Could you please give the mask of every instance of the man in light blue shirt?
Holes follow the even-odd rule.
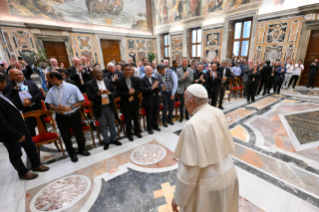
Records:
[[[177,76],[173,70],[167,69],[163,65],[159,65],[157,66],[157,70],[158,72],[157,77],[159,80],[159,85],[161,89],[162,100],[163,102],[162,118],[163,126],[167,128],[167,123],[174,125],[172,121],[173,112],[175,99],[175,95],[177,90],[178,84]],[[167,119],[167,110],[169,107],[169,115]]]
[[[235,77],[239,77],[241,74],[241,69],[238,64],[238,62],[236,62],[234,67],[232,68],[233,74]]]
[[[67,150],[73,162],[77,162],[78,160],[75,150],[72,145],[71,137],[73,132],[75,136],[79,147],[77,153],[81,154],[85,156],[89,156],[90,154],[85,148],[85,139],[82,130],[82,120],[81,116],[79,112],[80,107],[86,102],[83,96],[78,87],[68,83],[65,83],[61,74],[57,72],[50,72],[48,79],[51,84],[54,85],[49,91],[45,100],[46,103],[49,104],[49,108],[56,111],[56,121],[58,125],[62,138],[65,144]]]
[[[145,67],[147,66],[147,62],[148,62],[146,58],[142,58],[143,67],[142,65],[140,68],[140,76],[144,76],[145,74]]]

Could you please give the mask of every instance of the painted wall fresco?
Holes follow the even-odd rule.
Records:
[[[303,17],[297,17],[278,21],[262,22],[257,24],[256,34],[257,38],[255,42],[255,46],[254,61],[271,60],[269,61],[274,62],[278,59],[285,62],[291,59],[295,59],[298,48],[301,35],[300,32],[301,32],[302,24]]]
[[[213,61],[211,60],[217,56],[220,60],[221,54],[222,40],[222,36],[223,30],[221,29],[217,30],[207,30],[203,32],[203,36],[204,40],[203,45],[203,53],[204,59],[205,57],[207,61]]]
[[[172,35],[171,37],[170,35],[171,43],[171,58],[170,65],[175,59],[180,65],[182,60],[183,42],[183,36],[181,35]]]
[[[6,0],[11,14],[16,15],[59,20],[71,22],[76,22],[109,26],[143,30],[148,30],[147,20],[146,1],[144,0]]]
[[[235,9],[242,6],[245,6],[245,4],[260,2],[263,0],[154,0],[154,14],[155,26],[173,23],[173,22],[185,20],[191,18],[198,16],[207,16],[215,14],[221,14],[225,13],[231,9]]]
[[[145,57],[146,58],[149,60],[152,58],[156,57],[156,40],[154,39],[134,38],[126,38],[126,50],[128,58],[132,58],[135,64],[142,60],[141,59]]]

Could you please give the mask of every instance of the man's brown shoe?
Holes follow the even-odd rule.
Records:
[[[23,176],[19,176],[20,179],[29,180],[30,180],[34,179],[38,177],[38,174],[36,174],[28,172],[28,173]]]
[[[32,168],[32,171],[43,172],[50,170],[49,169],[49,167],[41,165],[40,166],[36,168]]]

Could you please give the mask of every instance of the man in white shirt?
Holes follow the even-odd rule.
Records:
[[[241,74],[241,69],[238,65],[238,62],[236,62],[234,67],[232,69],[233,74],[235,77],[239,77]]]
[[[289,61],[286,67],[287,69],[287,73],[285,75],[285,81],[284,81],[282,86],[283,88],[287,88],[293,73],[294,67],[294,60],[289,60]]]
[[[292,83],[293,81],[293,86],[292,84],[293,89],[294,89],[297,82],[300,76],[302,71],[304,70],[304,66],[302,64],[302,60],[300,60],[299,59],[298,64],[295,64],[292,76],[289,82],[288,89]]]

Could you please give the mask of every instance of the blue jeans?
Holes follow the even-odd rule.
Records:
[[[172,121],[172,116],[174,108],[174,105],[175,99],[171,100],[171,93],[163,92],[161,93],[162,97],[163,108],[162,111],[162,122],[165,123],[167,122],[167,119],[168,119],[168,121]],[[167,109],[169,109],[169,113],[168,118],[167,118]]]
[[[102,107],[102,112],[101,117],[98,118],[98,122],[99,120],[101,134],[103,135],[104,141],[105,144],[109,143],[112,141],[116,141],[117,137],[116,127],[114,117],[115,117],[114,113],[111,108],[111,106]],[[111,135],[111,140],[108,135],[108,130],[107,125],[108,125]]]

